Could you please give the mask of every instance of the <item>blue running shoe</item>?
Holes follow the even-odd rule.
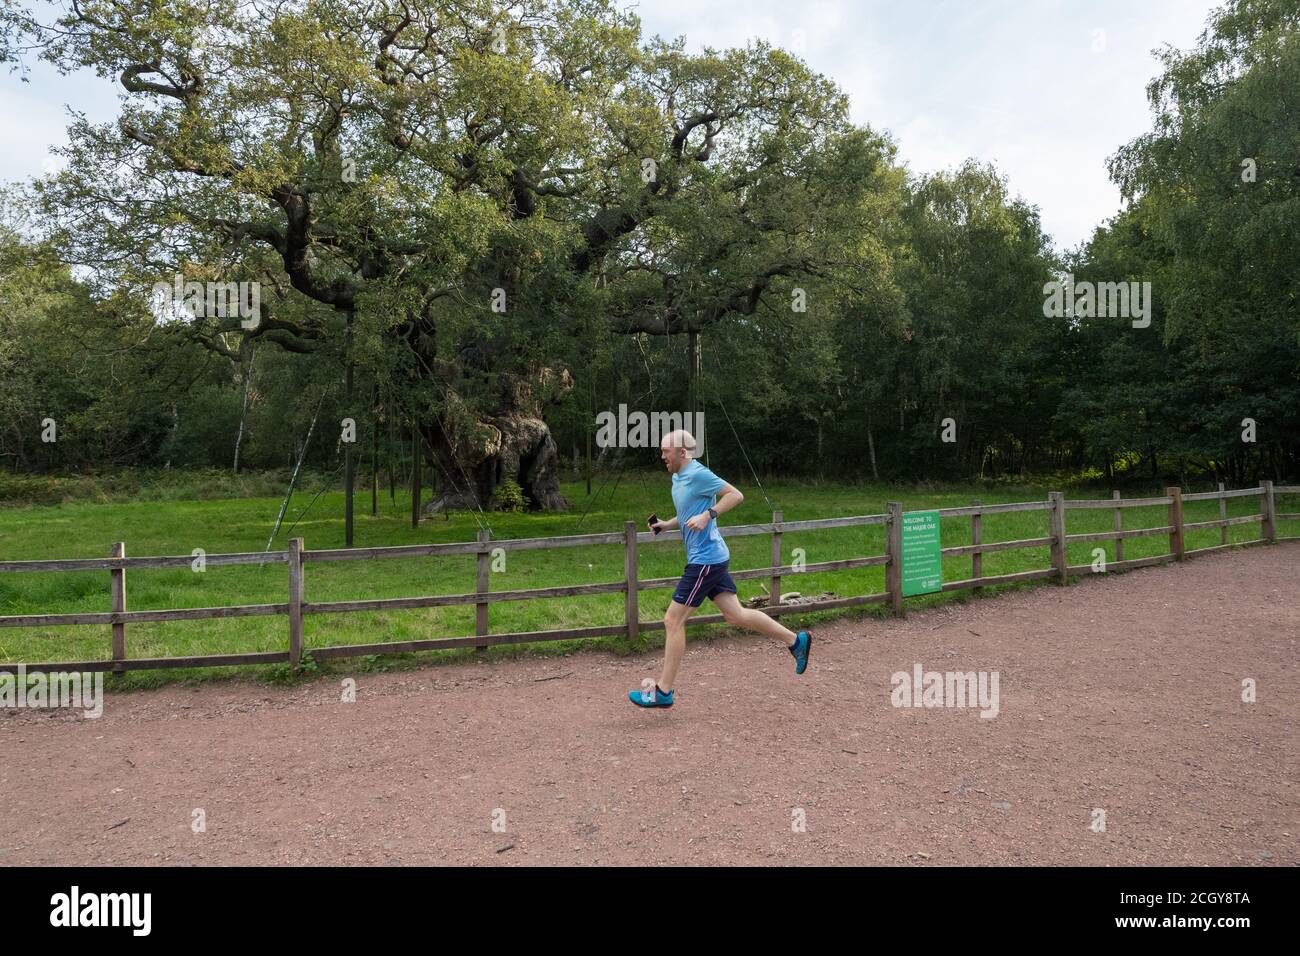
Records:
[[[795,644],[788,649],[796,661],[796,674],[803,674],[807,668],[812,640],[812,636],[810,632],[802,630],[797,633]]]
[[[671,707],[674,701],[673,699],[674,691],[670,691],[666,694],[661,691],[656,684],[654,690],[644,690],[638,689],[629,692],[628,697],[635,704],[642,707]]]

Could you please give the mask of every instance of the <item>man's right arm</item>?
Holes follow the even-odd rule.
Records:
[[[669,531],[679,529],[679,523],[678,519],[675,515],[673,518],[666,520],[660,520],[656,526],[662,531]]]

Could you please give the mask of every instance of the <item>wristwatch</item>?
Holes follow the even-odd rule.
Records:
[[[707,509],[707,510],[710,515],[712,519],[716,520],[718,516],[717,511],[711,507]]]

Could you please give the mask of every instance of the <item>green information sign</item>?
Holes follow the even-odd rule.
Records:
[[[902,592],[904,597],[940,591],[942,582],[940,516],[937,510],[904,513],[902,517]]]

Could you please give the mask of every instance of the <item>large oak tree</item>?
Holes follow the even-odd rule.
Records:
[[[238,316],[196,318],[191,333],[210,348],[229,353],[265,341],[298,352],[327,352],[349,370],[360,365],[405,405],[448,475],[465,475],[474,504],[486,504],[498,482],[514,476],[538,507],[564,507],[544,408],[568,388],[568,369],[594,337],[627,334],[676,335],[767,308],[788,313],[795,286],[824,308],[872,288],[883,257],[871,238],[882,226],[869,194],[892,157],[887,141],[848,122],[846,97],[799,60],[759,42],[741,50],[687,54],[683,42],[641,38],[639,20],[606,0],[528,0],[503,6],[482,0],[252,0],[77,0],[53,23],[22,23],[47,58],[64,69],[89,68],[124,91],[121,116],[112,124],[73,123],[66,171],[39,186],[42,208],[69,261],[91,267],[98,283],[145,294],[160,279],[261,281],[262,321],[246,330]]]

